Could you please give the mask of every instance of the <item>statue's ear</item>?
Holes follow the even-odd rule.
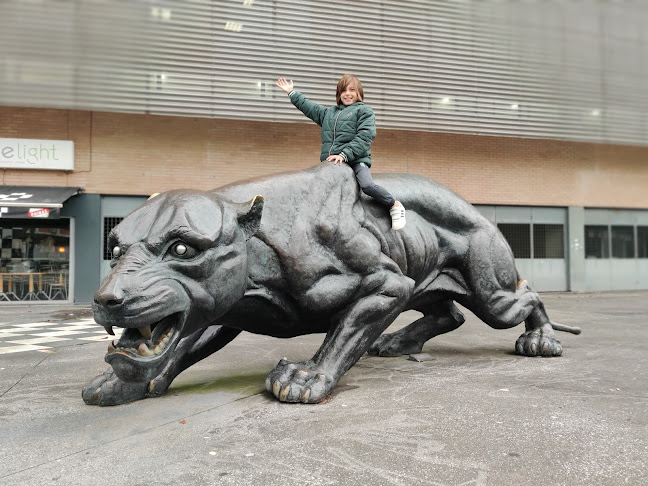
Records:
[[[240,204],[238,210],[238,221],[245,234],[247,240],[249,240],[257,231],[260,226],[264,202],[264,198],[258,194],[252,200],[247,203]]]

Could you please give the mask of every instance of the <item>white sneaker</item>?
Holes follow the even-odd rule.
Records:
[[[405,210],[404,206],[397,200],[394,205],[390,209],[390,214],[392,221],[392,229],[397,231],[402,229],[406,225]]]

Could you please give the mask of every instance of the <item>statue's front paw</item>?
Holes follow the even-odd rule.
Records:
[[[335,386],[335,382],[331,376],[314,368],[313,363],[290,363],[287,359],[283,358],[269,375],[266,380],[266,389],[282,402],[289,402],[318,403],[324,400],[330,393]]]
[[[535,329],[526,332],[520,336],[516,342],[516,352],[521,355],[535,357],[535,356],[550,357],[554,357],[561,356],[563,351],[561,343],[556,337],[550,325]]]
[[[120,380],[115,374],[111,367],[92,380],[83,388],[82,397],[85,403],[90,405],[109,406],[117,405],[126,403],[145,398],[147,394],[149,386],[149,382],[137,383],[127,383]]]

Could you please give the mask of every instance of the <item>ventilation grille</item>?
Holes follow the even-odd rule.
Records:
[[[531,239],[530,224],[498,223],[497,226],[509,244],[513,252],[514,258],[531,258]]]
[[[279,75],[295,79],[296,87],[317,103],[332,104],[336,80],[345,72],[355,72],[363,80],[367,102],[375,109],[379,128],[423,130],[648,145],[648,38],[644,28],[648,23],[648,2],[565,2],[561,1],[479,2],[437,0],[364,2],[350,6],[348,2],[305,0],[218,0],[123,2],[28,2],[12,0],[0,4],[0,104],[26,106],[292,122],[305,120],[273,84]]]
[[[637,240],[638,258],[648,258],[648,226],[637,226]]]
[[[119,224],[124,218],[122,217],[104,217],[103,222],[103,260],[112,260],[112,248],[109,248],[108,241],[108,237],[113,228]]]
[[[535,259],[555,258],[562,259],[565,255],[564,226],[561,224],[533,224],[533,255]]]
[[[610,257],[609,246],[609,230],[608,226],[598,225],[587,225],[585,228],[585,250],[586,258],[591,258],[606,259]]]

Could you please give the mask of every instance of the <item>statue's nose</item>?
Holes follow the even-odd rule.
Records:
[[[118,305],[123,302],[123,296],[117,296],[113,294],[109,293],[96,293],[94,299],[95,303],[105,306],[109,307],[113,307]]]
[[[117,307],[122,306],[129,298],[133,293],[133,285],[137,286],[138,272],[148,260],[149,254],[142,244],[132,244],[124,254],[120,255],[117,265],[113,267],[108,275],[102,283],[94,296],[94,304],[101,307],[115,311]]]
[[[94,301],[96,304],[108,307],[114,307],[123,303],[124,299],[124,294],[118,283],[111,278],[109,281],[105,282],[95,294]]]

